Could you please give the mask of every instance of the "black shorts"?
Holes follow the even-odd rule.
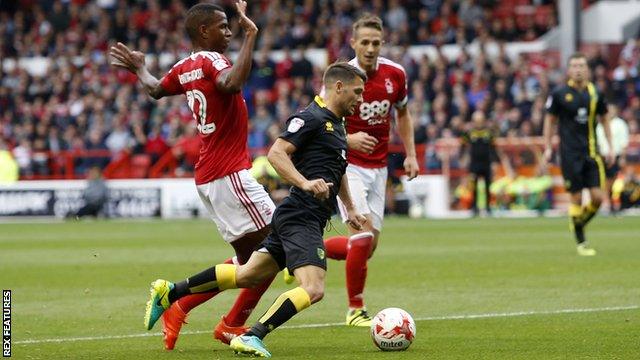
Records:
[[[492,177],[491,164],[492,163],[477,163],[471,162],[469,166],[469,172],[477,177],[482,177],[490,182]]]
[[[305,265],[314,265],[326,270],[327,266],[323,237],[323,232],[327,219],[321,220],[324,218],[313,213],[288,196],[281,205],[275,210],[271,223],[272,231],[262,244],[277,262],[280,269],[288,268],[290,272]]]
[[[619,155],[615,157],[615,161],[610,167],[607,163],[605,170],[605,174],[607,179],[614,179],[617,175],[620,170],[620,157]]]
[[[585,156],[561,156],[561,166],[562,172],[565,182],[565,187],[569,192],[574,193],[580,191],[585,188],[591,188],[600,187],[604,178],[605,173],[604,164],[600,156],[596,159]]]

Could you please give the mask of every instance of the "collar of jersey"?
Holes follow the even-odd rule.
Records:
[[[356,57],[349,61],[349,64],[355,67],[360,70],[366,74],[367,73],[360,65],[357,59],[357,57]],[[379,60],[380,59],[376,58],[375,71],[377,71],[379,66]]]
[[[340,119],[333,112],[328,109],[326,104],[321,96],[317,95],[314,98],[314,102],[322,109],[328,113],[330,115],[331,119],[337,122],[344,121]]]
[[[585,88],[580,89],[576,86],[575,82],[571,79],[570,78],[567,82],[567,85],[572,88],[577,90],[581,90],[583,91],[589,87],[587,86],[591,83],[587,81],[584,87]]]
[[[318,95],[316,95],[314,99],[315,102],[322,108],[326,108],[327,106],[322,97]]]

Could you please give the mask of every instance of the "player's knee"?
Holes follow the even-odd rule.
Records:
[[[308,294],[310,298],[310,301],[312,304],[321,301],[324,296],[324,286],[321,284],[308,284],[310,285],[303,286],[303,287]]]
[[[603,195],[600,193],[594,193],[591,198],[591,202],[593,206],[599,207],[601,204],[603,200]]]
[[[242,288],[253,288],[266,280],[268,274],[258,271],[254,268],[244,265],[238,267],[236,273],[236,283],[237,287]]]

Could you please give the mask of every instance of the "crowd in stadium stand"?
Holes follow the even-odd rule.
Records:
[[[448,60],[443,56],[412,58],[403,49],[409,45],[467,44],[474,42],[533,40],[557,24],[553,1],[517,1],[541,16],[523,16],[519,22],[513,6],[495,6],[496,1],[400,0],[379,1],[252,1],[250,14],[261,30],[252,72],[244,91],[251,118],[249,145],[257,153],[277,137],[286,118],[297,109],[307,104],[318,89],[322,70],[312,65],[306,48],[327,48],[329,60],[354,56],[348,45],[351,23],[363,10],[381,14],[385,23],[387,45],[398,45],[386,55],[405,67],[409,79],[410,109],[414,117],[416,143],[428,145],[423,164],[426,169],[438,169],[441,165],[440,155],[432,145],[437,139],[459,137],[474,110],[484,110],[501,136],[512,137],[541,135],[546,94],[565,78],[557,56],[522,56],[512,61],[505,54],[491,59],[482,53],[474,57],[463,51],[457,59]],[[87,0],[53,1],[24,0],[0,5],[0,60],[43,57],[54,61],[44,74],[31,74],[23,68],[3,66],[0,83],[0,135],[11,150],[23,175],[47,175],[51,170],[51,159],[45,154],[68,150],[107,150],[110,156],[86,157],[76,163],[76,173],[81,174],[93,165],[104,166],[123,151],[146,154],[154,161],[170,150],[181,160],[182,170],[189,171],[197,155],[198,141],[191,113],[183,96],[153,101],[145,94],[133,76],[110,66],[106,53],[113,41],[121,41],[140,51],[151,54],[171,54],[177,59],[188,53],[190,44],[182,28],[182,15],[192,3],[173,0],[145,1]],[[588,54],[593,70],[594,81],[609,100],[619,104],[632,132],[637,134],[640,116],[640,80],[638,73],[640,42],[630,41],[621,53],[618,64],[610,64],[607,59],[613,57],[598,47]],[[235,36],[230,50],[238,49],[241,39],[230,1],[223,1]],[[276,62],[268,56],[271,49],[284,49],[285,59]],[[169,68],[152,63],[151,72],[159,76]]]

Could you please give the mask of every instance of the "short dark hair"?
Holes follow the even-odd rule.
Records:
[[[567,65],[572,61],[570,60],[579,59],[583,59],[587,60],[587,59],[586,55],[580,52],[576,52],[569,57],[567,61]]]
[[[361,15],[353,24],[352,29],[354,35],[358,29],[362,27],[368,28],[372,28],[383,32],[383,23],[380,17],[373,14],[367,12]]]
[[[364,82],[366,82],[367,78],[366,74],[361,70],[350,64],[346,62],[341,61],[331,64],[325,71],[323,77],[323,83],[327,85],[336,81],[340,80],[344,82],[350,82],[354,80],[359,77]]]
[[[213,15],[217,11],[224,13],[224,9],[218,5],[214,4],[206,3],[200,3],[191,7],[187,12],[185,18],[185,26],[187,33],[189,37],[192,41],[198,39],[199,35],[199,29],[201,25],[206,25],[210,22]]]

